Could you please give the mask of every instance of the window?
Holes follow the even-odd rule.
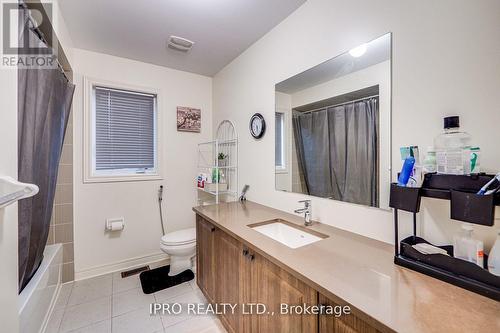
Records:
[[[282,169],[282,170],[286,168],[285,161],[285,114],[280,112],[275,112],[275,148],[276,146],[275,155],[275,163],[276,169]]]
[[[157,139],[157,94],[120,89],[98,84],[89,84],[90,93],[89,126],[90,134],[86,140],[89,145],[87,163],[90,170],[86,170],[86,181],[109,181],[159,179],[158,168]]]

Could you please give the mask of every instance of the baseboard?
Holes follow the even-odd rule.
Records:
[[[88,269],[77,272],[75,272],[75,281],[86,279],[93,277],[115,272],[122,271],[146,265],[152,265],[156,267],[159,266],[168,264],[169,262],[168,256],[162,252],[160,253],[153,254],[146,256],[133,258],[104,265],[98,266]]]

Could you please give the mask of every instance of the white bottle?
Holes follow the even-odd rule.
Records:
[[[468,261],[478,265],[482,268],[484,267],[484,263],[483,259],[484,255],[483,248],[483,242],[479,240],[473,239],[472,235],[473,233],[473,227],[467,224],[463,224],[460,233],[454,237],[454,257],[460,259]]]
[[[427,150],[427,154],[425,159],[423,163],[423,172],[426,173],[434,173],[437,171],[436,158],[436,152],[434,147],[430,146]]]
[[[466,175],[470,174],[470,134],[460,131],[458,115],[444,118],[444,132],[434,139],[434,146],[436,150],[437,172],[439,174],[445,174]]]
[[[489,272],[495,275],[500,276],[500,229],[498,229],[497,232],[497,238],[489,254],[488,261],[488,268]]]
[[[423,170],[422,166],[415,164],[411,174],[408,182],[407,187],[419,188],[422,186],[424,177],[423,174]]]

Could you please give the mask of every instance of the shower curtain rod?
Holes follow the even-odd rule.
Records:
[[[342,103],[326,106],[319,108],[302,112],[300,113],[302,114],[306,114],[323,110],[328,108],[335,107],[352,103],[376,97],[379,97],[379,94],[375,94],[377,95],[373,95],[357,99]]]
[[[39,29],[38,24],[30,14],[28,14],[28,19],[31,23],[33,27],[34,28],[30,28],[47,47],[50,47],[47,41],[44,36],[43,32]],[[56,61],[58,68],[61,72],[68,82],[71,82],[68,77],[62,65],[61,65],[57,56],[55,56]],[[27,10],[29,10],[29,9],[27,5],[24,1],[19,2],[19,6]]]

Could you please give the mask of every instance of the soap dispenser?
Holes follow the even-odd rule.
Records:
[[[473,239],[473,228],[471,225],[463,223],[461,229],[461,230],[454,238],[454,257],[460,259],[468,261],[478,265],[482,268],[484,267],[483,256],[484,258],[483,246],[483,242],[479,240]]]
[[[489,272],[495,275],[500,276],[500,229],[498,229],[497,232],[497,237],[495,242],[489,254],[488,261],[488,268]]]

